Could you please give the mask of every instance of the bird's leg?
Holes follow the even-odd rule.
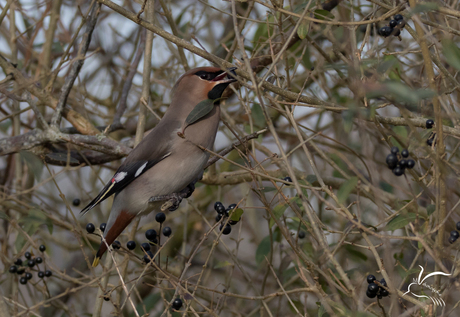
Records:
[[[195,185],[198,180],[202,179],[203,172],[199,177],[178,193],[174,193],[166,195],[156,196],[150,198],[148,203],[152,203],[162,201],[167,201],[162,205],[161,210],[163,211],[167,209],[170,211],[175,211],[179,206],[181,202],[184,198],[189,198],[195,190]]]

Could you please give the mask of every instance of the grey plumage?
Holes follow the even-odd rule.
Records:
[[[116,194],[104,234],[107,245],[111,244],[131,221],[137,215],[148,213],[160,206],[161,202],[149,203],[149,198],[177,193],[184,189],[200,175],[209,157],[209,153],[201,149],[196,145],[211,149],[214,143],[220,119],[220,109],[217,101],[210,112],[198,121],[188,126],[185,123],[186,118],[198,103],[207,99],[215,100],[220,97],[225,89],[231,82],[235,81],[232,76],[215,67],[204,67],[191,70],[184,74],[178,81],[173,89],[171,104],[160,122],[138,145],[128,156],[110,181],[96,198],[83,209],[83,214],[111,195]],[[99,259],[108,247],[102,242],[92,266],[97,266]],[[178,132],[184,132],[182,137],[178,136]]]

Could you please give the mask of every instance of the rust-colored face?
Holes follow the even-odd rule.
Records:
[[[186,92],[189,96],[198,100],[211,99],[216,99],[220,98],[223,92],[228,85],[236,80],[231,75],[227,74],[231,72],[234,77],[234,68],[230,69],[226,72],[216,67],[201,67],[190,70],[179,79],[172,91],[173,95],[179,93]]]

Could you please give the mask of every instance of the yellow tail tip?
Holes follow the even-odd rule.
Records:
[[[94,259],[93,264],[92,262],[92,267],[97,267],[99,263],[100,257],[96,256]]]

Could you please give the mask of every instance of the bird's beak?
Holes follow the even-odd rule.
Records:
[[[236,76],[236,72],[234,71],[238,68],[236,67],[232,67],[227,70],[228,71],[221,72],[223,73],[215,77],[212,81],[216,83],[216,84],[220,84],[225,83],[229,84],[237,81]]]

